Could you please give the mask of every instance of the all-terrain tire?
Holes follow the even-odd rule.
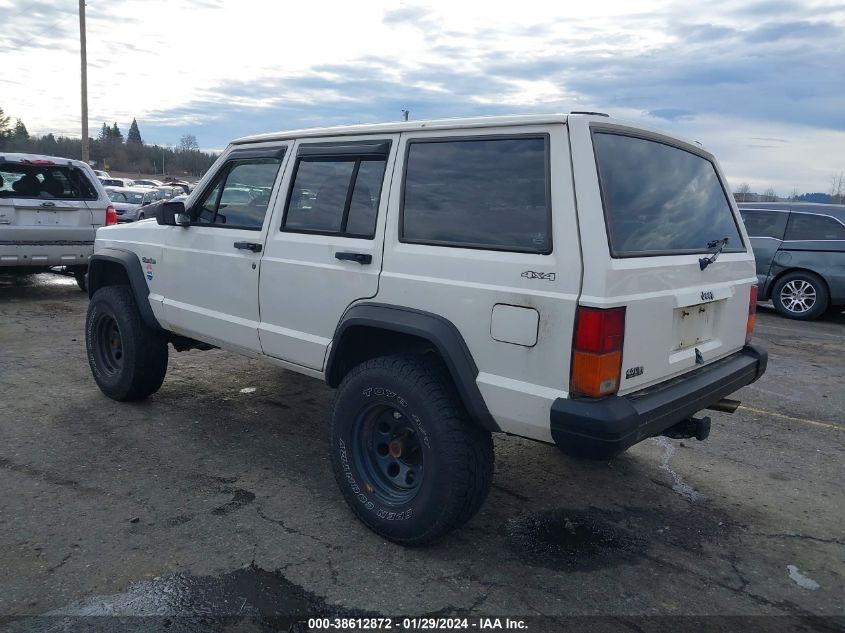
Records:
[[[124,285],[104,286],[95,292],[89,304],[86,323],[86,347],[88,360],[95,381],[102,392],[114,400],[123,401],[140,400],[154,393],[160,388],[166,373],[168,361],[167,339],[163,332],[151,328],[143,322],[130,288]]]
[[[437,359],[411,355],[396,355],[367,360],[347,374],[338,389],[329,423],[330,455],[336,480],[350,508],[367,527],[386,538],[405,546],[421,546],[435,541],[472,518],[486,499],[492,478],[494,457],[491,435],[470,420],[447,373]]]
[[[772,290],[771,296],[773,305],[778,313],[786,317],[799,320],[813,320],[825,313],[829,306],[829,293],[825,282],[817,275],[808,271],[795,271],[785,275],[776,282]]]

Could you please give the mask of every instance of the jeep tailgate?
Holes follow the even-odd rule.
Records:
[[[603,247],[585,251],[585,273],[580,305],[599,307],[625,306],[625,331],[618,393],[624,395],[690,371],[741,350],[745,343],[751,286],[756,284],[755,265],[751,248],[715,160],[698,146],[643,130],[572,117],[569,121],[573,152],[578,152],[574,167],[582,243]],[[721,253],[716,253],[724,238],[728,238]]]

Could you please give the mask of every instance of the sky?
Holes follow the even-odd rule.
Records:
[[[413,119],[462,116],[594,110],[700,141],[717,156],[733,188],[744,182],[759,192],[771,187],[778,193],[829,191],[833,175],[845,170],[845,2],[632,0],[626,2],[438,1],[416,3],[226,0],[90,0],[87,4],[89,134],[95,136],[103,122],[117,122],[125,134],[134,116],[146,143],[176,144],[184,133],[195,135],[202,149],[220,150],[232,139],[249,134],[307,127],[399,120],[405,108]],[[0,106],[11,118],[21,117],[31,133],[80,136],[79,47],[78,1],[74,0],[0,0]]]

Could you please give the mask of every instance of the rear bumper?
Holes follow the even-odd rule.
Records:
[[[567,453],[594,459],[606,459],[649,437],[654,436],[759,378],[765,371],[767,363],[767,352],[748,344],[739,352],[692,372],[636,393],[625,396],[615,396],[599,399],[558,399],[553,402],[550,413],[551,434],[556,444]]]
[[[37,267],[60,266],[85,266],[93,253],[94,238],[92,229],[90,241],[86,239],[20,240],[0,240],[0,267]]]

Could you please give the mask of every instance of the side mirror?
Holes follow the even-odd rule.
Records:
[[[183,202],[179,201],[175,202],[165,201],[160,204],[156,210],[156,220],[159,225],[170,226],[181,226],[186,227],[190,225],[190,216],[185,209]]]

